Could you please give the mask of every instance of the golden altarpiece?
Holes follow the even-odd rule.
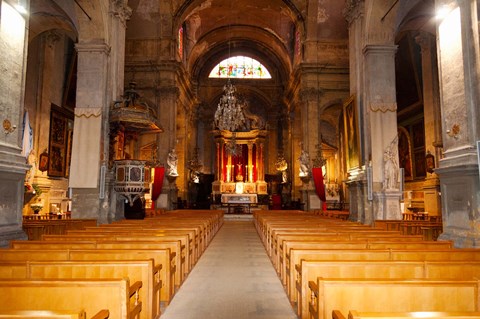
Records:
[[[264,168],[264,163],[265,141],[267,134],[267,130],[255,130],[235,132],[224,130],[214,130],[213,133],[215,144],[215,180],[212,186],[212,192],[214,197],[221,197],[222,204],[235,203],[256,204],[258,200],[257,195],[267,195],[267,184],[264,179],[265,175]]]

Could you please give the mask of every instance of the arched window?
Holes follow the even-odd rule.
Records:
[[[213,68],[209,74],[209,78],[236,78],[243,79],[241,78],[256,79],[271,79],[270,73],[267,68],[258,61],[252,58],[244,56],[234,56],[236,57],[231,57],[222,61]]]

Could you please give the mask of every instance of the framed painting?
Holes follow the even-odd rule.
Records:
[[[412,151],[410,135],[408,131],[404,127],[400,126],[398,128],[398,141],[399,167],[404,169],[404,176],[406,180],[413,180],[412,158],[411,149]]]
[[[354,97],[353,94],[350,98],[345,101],[343,108],[344,125],[345,145],[345,153],[346,165],[347,171],[356,168],[360,167],[360,154],[359,133],[359,129],[358,116]]]
[[[49,153],[48,166],[48,175],[52,177],[68,177],[68,172],[69,158],[71,150],[71,143],[73,128],[73,119],[63,110],[56,105],[52,105],[51,110],[49,140],[49,148],[48,155]]]

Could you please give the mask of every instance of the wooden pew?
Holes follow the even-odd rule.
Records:
[[[83,229],[90,226],[97,226],[97,219],[62,219],[60,220],[24,220],[22,224],[22,228],[26,233],[29,240],[37,240],[41,239],[41,236],[45,234],[65,234],[68,230]]]
[[[0,319],[88,319],[107,319],[109,316],[109,311],[105,309],[100,311],[96,314],[92,316],[87,316],[86,312],[83,310],[77,312],[73,311],[50,311],[36,310],[14,311],[0,311]]]
[[[75,279],[128,278],[132,282],[142,282],[142,288],[139,292],[138,299],[143,304],[143,308],[140,314],[140,318],[145,319],[158,319],[160,316],[160,291],[162,283],[160,279],[161,265],[154,265],[153,259],[148,260],[133,260],[111,261],[70,261],[38,262],[32,261],[27,263],[29,279]]]
[[[459,261],[443,262],[403,261],[310,261],[302,260],[300,266],[298,273],[300,273],[296,281],[297,309],[299,316],[303,313],[308,312],[308,304],[305,297],[308,292],[308,283],[315,280],[319,277],[325,278],[353,278],[364,279],[371,278],[394,279],[437,279],[468,280],[475,279],[480,273],[480,261],[474,262]]]
[[[162,285],[161,293],[161,300],[167,305],[169,304],[175,292],[175,270],[176,266],[168,249],[157,250],[153,249],[96,249],[94,250],[73,250],[69,252],[70,261],[71,260],[79,261],[78,260],[88,261],[97,260],[95,261],[116,260],[143,260],[152,258],[155,260],[155,264],[162,264],[162,268],[161,275],[161,280],[164,285]]]
[[[310,293],[306,294],[309,301],[309,315],[302,314],[302,318],[326,319],[331,317],[333,309],[346,314],[350,309],[359,309],[370,312],[387,311],[479,311],[479,280],[462,281],[442,280],[404,280],[362,279],[327,279],[320,278],[309,282]]]
[[[293,237],[291,239],[283,241],[279,249],[278,255],[274,264],[277,271],[283,279],[285,265],[283,264],[286,259],[286,256],[291,249],[314,249],[329,248],[327,244],[332,243],[331,249],[336,248],[335,246],[343,246],[343,248],[349,248],[347,243],[351,243],[350,248],[373,249],[386,249],[405,248],[409,247],[414,248],[427,248],[431,247],[440,248],[451,248],[451,242],[427,242],[420,239],[419,241],[413,241],[405,236],[377,237],[371,238],[360,235],[358,238],[352,237],[347,241],[339,239],[321,240],[313,236],[311,237],[300,237],[298,240]]]
[[[360,312],[355,310],[351,310],[348,314],[348,319],[411,319],[415,318],[436,319],[480,319],[480,312],[364,312]],[[339,310],[334,310],[332,313],[332,319],[347,319]]]
[[[140,235],[136,236],[132,235],[125,235],[125,233],[87,233],[71,235],[55,236],[56,235],[43,236],[44,241],[46,246],[48,242],[59,242],[63,241],[74,242],[78,241],[82,242],[95,242],[98,248],[99,243],[106,242],[110,243],[111,248],[114,243],[116,243],[120,249],[127,244],[133,245],[133,242],[138,242],[137,247],[143,243],[147,245],[149,244],[147,242],[158,244],[158,249],[167,248],[175,255],[176,272],[176,283],[178,287],[183,281],[185,276],[189,273],[190,269],[187,264],[188,256],[186,248],[179,239],[179,236],[144,236]],[[25,243],[21,245],[27,246],[27,244]],[[36,242],[40,245],[42,243]]]
[[[42,280],[20,279],[6,279],[0,280],[0,292],[3,296],[0,299],[0,309],[4,311],[37,310],[63,311],[69,309],[84,309],[87,314],[95,314],[104,309],[108,309],[111,318],[127,319],[134,318],[138,318],[142,308],[142,304],[137,301],[138,292],[141,287],[141,282],[130,283],[128,279],[98,279],[68,280],[48,279]]]
[[[296,302],[296,296],[295,290],[297,278],[301,278],[301,261],[329,261],[340,260],[369,261],[373,260],[386,261],[463,261],[480,261],[480,250],[476,249],[459,249],[437,250],[426,250],[422,249],[414,250],[408,250],[386,249],[382,250],[346,249],[292,249],[287,257],[286,268],[286,280],[287,292],[291,298],[291,302]]]
[[[11,262],[20,261],[66,261],[70,260],[75,261],[105,261],[114,260],[118,261],[123,260],[147,260],[154,259],[155,265],[162,265],[162,270],[160,273],[160,279],[163,284],[160,293],[162,302],[168,305],[175,292],[175,267],[176,269],[174,254],[168,249],[97,249],[75,250],[64,250],[46,249],[42,250],[16,249],[5,249],[0,251],[0,262],[3,263],[7,261]]]

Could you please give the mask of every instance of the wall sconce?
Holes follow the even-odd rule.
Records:
[[[447,129],[446,134],[447,132],[447,135],[456,139],[458,139],[458,135],[460,131],[460,126],[458,124],[454,124],[451,129]]]
[[[6,135],[10,134],[14,132],[16,128],[16,125],[12,125],[11,122],[7,119],[6,118],[3,122],[3,126],[5,135]]]
[[[425,158],[426,171],[431,174],[434,172],[435,164],[435,159],[434,155],[430,153],[431,152],[427,150],[427,152]]]

